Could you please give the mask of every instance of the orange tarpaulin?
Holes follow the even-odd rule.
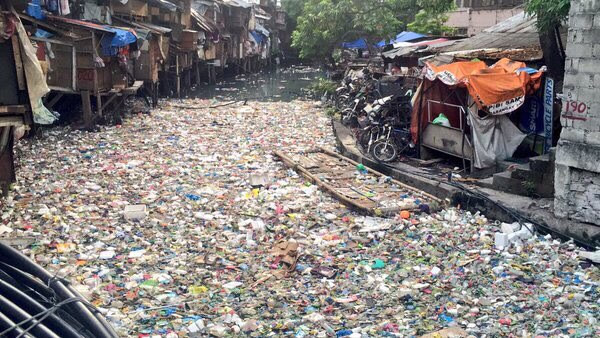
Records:
[[[479,109],[486,111],[493,115],[500,115],[512,112],[522,106],[525,101],[525,96],[534,92],[540,87],[542,72],[538,72],[530,76],[527,72],[513,73],[515,72],[507,73],[496,68],[470,75],[466,84],[469,93],[476,103]]]
[[[542,71],[531,75],[523,71],[518,73],[519,69],[526,67],[525,63],[514,61],[505,58],[488,68],[483,61],[471,62],[457,62],[441,66],[437,66],[427,63],[426,68],[426,78],[431,81],[438,79],[447,85],[452,86],[456,85],[466,87],[480,109],[488,112],[493,115],[506,114],[519,108],[525,102],[525,96],[537,90],[540,86]]]
[[[449,64],[438,66],[428,63],[426,66],[426,76],[428,80],[433,81],[437,79],[450,86],[460,84],[468,76],[480,70],[487,69],[487,65],[482,61],[475,62],[469,61],[464,62],[456,62]]]
[[[427,63],[425,69],[425,80],[418,95],[423,95],[425,100],[446,100],[439,93],[445,92],[449,93],[457,87],[466,88],[469,94],[480,109],[494,115],[500,115],[509,113],[521,107],[525,100],[525,96],[533,93],[540,88],[543,71],[539,71],[531,75],[524,71],[517,71],[526,67],[525,63],[513,61],[508,59],[503,59],[488,68],[484,62],[478,61],[457,62],[439,66]],[[421,97],[417,97],[413,108],[411,126],[411,133],[415,143],[418,138],[418,114],[424,114],[426,105],[421,106],[420,101]],[[428,122],[423,118],[421,118],[422,128],[426,126]],[[442,90],[441,86],[446,86],[448,91]]]

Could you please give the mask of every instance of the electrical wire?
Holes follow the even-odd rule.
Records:
[[[118,337],[117,333],[106,321],[102,315],[75,290],[69,286],[68,282],[48,272],[17,250],[5,244],[0,242],[0,269],[15,279],[24,290],[31,290],[40,295],[37,299],[50,304],[44,307],[50,306],[48,309],[32,316],[27,313],[20,313],[32,318],[24,323],[43,315],[43,319],[54,320],[51,316],[57,311],[61,311],[59,317],[69,324],[79,336],[92,337]],[[35,322],[27,331],[32,330],[41,325]],[[22,311],[17,307],[11,307],[11,310]],[[41,336],[52,336],[50,333]],[[19,319],[25,320],[22,315]],[[67,335],[61,334],[61,337]]]
[[[35,320],[34,324],[29,327],[22,332],[17,338],[21,337],[23,335],[28,332],[36,326],[40,324],[42,321],[55,312],[61,307],[67,304],[74,302],[81,302],[87,305],[87,301],[80,297],[72,297],[74,298],[67,299],[43,311],[17,323],[13,326],[1,332],[0,331],[0,336],[4,336],[11,331],[17,328],[22,328],[21,326],[27,322]],[[35,319],[41,318],[38,320]]]
[[[531,232],[533,234],[535,234],[534,230],[537,230],[537,232],[554,234],[563,239],[568,239],[572,240],[580,246],[584,248],[594,250],[595,248],[592,244],[582,241],[558,231],[518,213],[483,194],[475,191],[455,181],[450,181],[445,183],[459,189],[465,193],[480,199],[482,199],[496,206],[508,214],[514,220]],[[428,179],[432,179],[433,178],[423,174],[412,172],[409,174]],[[377,162],[380,164],[391,169],[398,169],[393,166],[385,163]],[[526,223],[532,224],[534,228],[527,226]]]

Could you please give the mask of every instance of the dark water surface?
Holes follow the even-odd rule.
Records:
[[[317,79],[325,76],[325,72],[317,68],[294,66],[286,68],[263,72],[255,74],[240,75],[234,78],[226,79],[215,85],[204,85],[194,90],[190,96],[191,97],[203,99],[236,100],[282,101],[287,102],[298,98],[303,97],[307,94],[307,87]]]

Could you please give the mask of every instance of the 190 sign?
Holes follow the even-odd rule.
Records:
[[[587,112],[589,108],[587,104],[583,102],[575,101],[566,101],[565,106],[565,113],[570,113],[587,114]]]

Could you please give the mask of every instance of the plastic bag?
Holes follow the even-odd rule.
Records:
[[[441,113],[431,122],[436,125],[441,125],[447,127],[451,127],[450,123],[447,117],[442,113]]]

